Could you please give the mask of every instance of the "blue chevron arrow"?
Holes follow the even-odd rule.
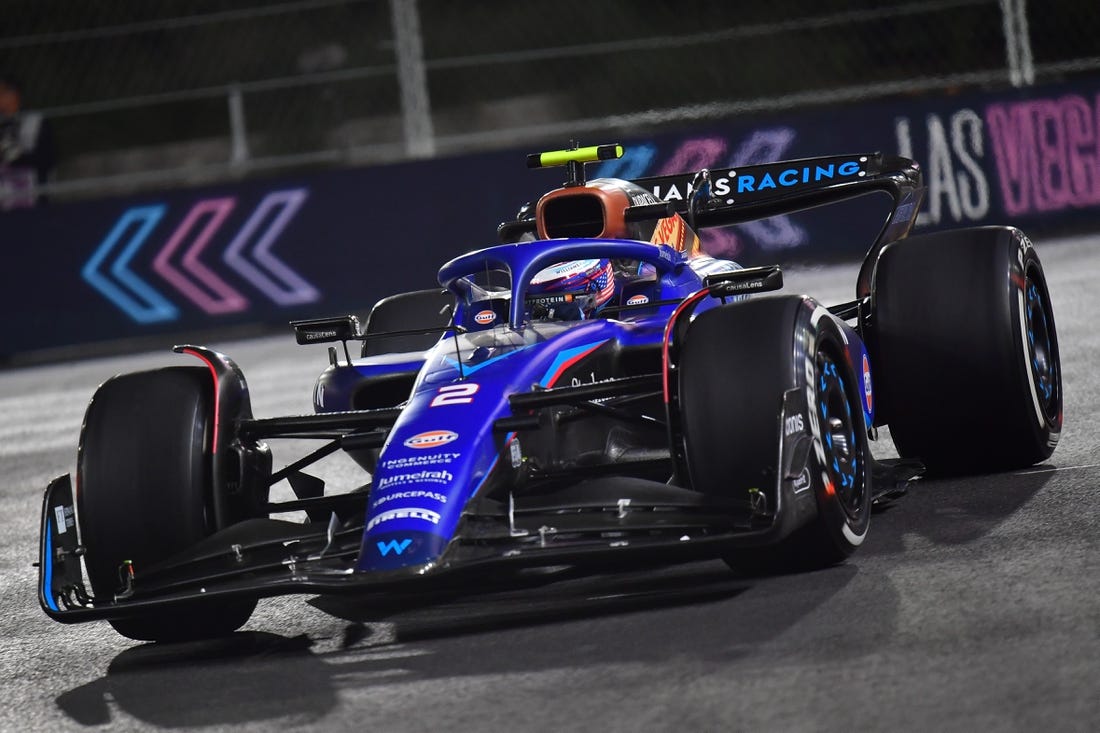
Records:
[[[179,312],[175,306],[128,269],[128,265],[166,211],[165,205],[128,208],[82,268],[82,278],[138,323],[151,323],[176,319]],[[129,293],[102,273],[99,269],[124,234],[136,222],[141,222],[139,228],[132,235],[122,252],[110,266],[110,272],[117,281],[129,288]]]

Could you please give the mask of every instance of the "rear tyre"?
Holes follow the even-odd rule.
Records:
[[[876,265],[872,293],[872,348],[881,421],[888,423],[899,454],[920,459],[935,473],[1009,470],[1031,465],[1049,458],[1058,440],[1062,424],[1062,389],[1057,337],[1051,303],[1041,262],[1022,232],[1009,227],[986,227],[930,235],[894,243],[884,249]]]
[[[125,561],[131,561],[137,573],[185,549],[214,531],[208,512],[211,477],[210,449],[214,399],[209,372],[203,368],[177,367],[118,376],[100,386],[86,412],[81,438],[77,477],[77,504],[87,572],[96,598],[112,598],[123,585],[120,571]],[[248,620],[257,603],[251,598],[196,603],[110,622],[117,632],[131,639],[151,641],[176,641],[215,637],[233,632]]]
[[[780,444],[784,429],[784,394],[793,388],[805,392],[808,407],[801,424],[814,443],[804,467],[813,492],[812,519],[776,544],[733,551],[725,559],[736,570],[752,574],[792,572],[821,568],[841,562],[859,547],[868,532],[871,492],[869,467],[870,453],[857,379],[850,365],[839,327],[820,307],[812,311],[803,298],[787,296],[761,299],[713,309],[698,316],[687,332],[679,360],[679,392],[685,455],[693,489],[714,495],[749,499],[749,489],[778,485]]]

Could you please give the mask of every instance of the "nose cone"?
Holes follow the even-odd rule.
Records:
[[[359,567],[360,571],[383,571],[422,566],[434,561],[441,555],[447,542],[444,537],[426,532],[411,530],[378,533],[365,536],[360,552]]]

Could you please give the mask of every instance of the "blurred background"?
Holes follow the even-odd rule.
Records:
[[[20,82],[25,107],[40,111],[52,127],[57,158],[48,193],[59,200],[224,181],[318,166],[362,165],[514,147],[581,136],[593,142],[753,113],[976,88],[1023,87],[1096,74],[1100,67],[1100,4],[1090,0],[1013,0],[773,0],[761,3],[678,0],[674,2],[453,0],[97,0],[1,0],[0,7],[0,70]]]
[[[434,286],[439,265],[458,254],[496,242],[496,225],[563,180],[560,170],[527,171],[524,154],[582,144],[622,142],[627,156],[590,167],[589,176],[640,177],[843,153],[901,154],[923,166],[925,186],[917,230],[1012,223],[1034,235],[1095,232],[1100,221],[1100,4],[1092,0],[773,0],[766,2],[571,0],[520,3],[513,0],[0,0],[0,311],[6,315],[0,362],[30,353],[169,345],[187,335],[285,329],[288,319],[363,312],[386,294]],[[860,260],[882,223],[883,210],[860,201],[703,232],[707,252],[750,264]]]

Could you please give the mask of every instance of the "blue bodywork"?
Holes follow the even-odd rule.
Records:
[[[439,282],[456,296],[455,322],[463,328],[446,332],[428,352],[370,357],[331,367],[319,378],[315,408],[319,413],[357,409],[356,392],[364,383],[396,374],[416,375],[409,397],[377,458],[357,570],[376,571],[429,565],[437,560],[460,529],[464,507],[491,480],[506,481],[522,454],[514,434],[494,430],[494,421],[511,415],[509,395],[562,386],[576,386],[622,376],[617,356],[628,349],[659,354],[667,323],[679,301],[704,287],[703,279],[683,253],[667,246],[626,240],[566,239],[497,246],[466,254],[441,267]],[[637,263],[652,275],[623,284],[616,302],[642,302],[640,306],[590,320],[558,321],[532,319],[527,303],[526,286],[537,272],[553,263],[599,256]],[[489,292],[475,285],[472,277],[487,270],[509,273],[511,288]],[[848,330],[850,356],[857,365],[867,351],[854,331]],[[720,304],[709,298],[700,303],[697,312]],[[872,416],[864,403],[868,425]]]
[[[870,358],[859,333],[874,325],[874,272],[885,246],[907,236],[919,206],[922,179],[916,163],[879,154],[834,156],[740,167],[736,200],[723,198],[705,170],[630,181],[584,178],[582,164],[623,154],[617,144],[528,157],[528,166],[569,164],[569,179],[497,229],[504,244],[461,255],[439,269],[440,289],[397,294],[374,306],[364,335],[351,315],[294,322],[298,344],[344,341],[344,361],[330,348],[330,367],[317,379],[313,414],[254,419],[243,373],[230,357],[202,346],[176,347],[206,365],[213,388],[204,458],[210,476],[203,498],[208,531],[198,543],[179,542],[119,567],[119,587],[101,568],[97,598],[85,583],[86,559],[103,550],[81,546],[78,497],[69,474],[47,485],[42,504],[39,601],[46,614],[59,621],[145,619],[157,629],[132,638],[172,638],[176,630],[159,623],[161,609],[190,610],[285,593],[327,593],[464,587],[490,567],[516,578],[533,569],[571,566],[586,571],[724,557],[735,550],[776,546],[816,519],[840,524],[846,555],[866,533],[837,512],[870,513],[868,481],[840,507],[832,480],[857,473],[855,458],[847,474],[826,460],[823,447],[837,429],[817,397],[830,390],[815,380],[821,358],[859,384],[865,425],[875,425]],[[703,255],[696,230],[745,222],[868,194],[885,192],[894,203],[858,274],[854,301],[827,308],[808,296],[785,296],[722,308],[720,304],[782,287],[779,266],[748,269]],[[371,481],[334,494],[302,469],[341,449],[364,468]],[[549,267],[586,261],[600,264],[596,295],[569,292],[565,282],[540,274]],[[324,440],[321,446],[274,472],[267,440]],[[134,518],[135,538],[149,525],[168,526],[154,515]],[[271,501],[270,490],[287,481],[295,499]],[[851,417],[857,392],[836,376]],[[347,342],[362,338],[364,358],[350,359]],[[685,191],[685,199],[660,199],[655,190]],[[198,633],[224,633],[228,627],[213,621]],[[850,447],[859,433],[846,419]],[[747,409],[738,400],[746,394],[756,399]],[[308,522],[281,518],[300,511]]]

